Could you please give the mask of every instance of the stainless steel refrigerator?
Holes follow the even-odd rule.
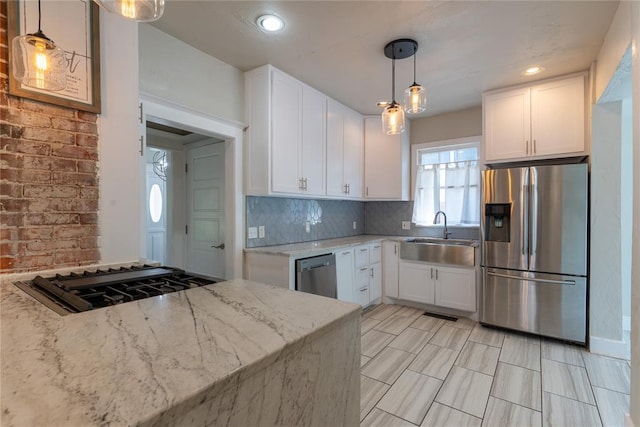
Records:
[[[587,334],[587,298],[588,276],[587,250],[588,240],[588,166],[584,164],[534,166],[483,171],[483,197],[481,222],[483,286],[483,299],[481,323],[503,327],[586,344]]]

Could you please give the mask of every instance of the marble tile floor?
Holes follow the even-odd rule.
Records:
[[[468,319],[461,318],[454,322],[423,315],[424,311],[408,307],[381,304],[364,311],[361,320],[361,426],[397,426],[401,427],[426,426],[519,426],[580,426],[624,426],[624,414],[629,412],[630,372],[628,361],[591,354],[584,348],[552,340],[485,327]]]

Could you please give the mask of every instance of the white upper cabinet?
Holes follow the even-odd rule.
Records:
[[[271,104],[272,146],[271,150],[272,170],[272,192],[297,193],[302,191],[302,178],[300,160],[302,156],[302,84],[286,75],[274,70],[272,77],[272,100]]]
[[[586,154],[585,133],[585,73],[575,76],[547,81],[531,86],[493,91],[483,94],[484,136],[484,147],[485,161],[489,163],[494,162],[540,158],[549,158],[581,155]]]
[[[362,199],[363,142],[363,123],[362,116],[356,112],[330,99],[327,104],[327,160],[326,195],[336,198]]]
[[[301,197],[362,199],[363,143],[363,124],[361,115],[330,99],[323,94],[269,65],[265,65],[245,73],[245,97],[246,119],[249,126],[245,135],[245,194],[252,195],[296,196]],[[328,105],[332,110],[328,117]],[[335,186],[331,191],[327,186]]]
[[[382,131],[381,116],[370,116],[364,118],[364,139],[365,143],[364,154],[364,198],[370,200],[409,200],[410,174],[410,140],[408,131],[398,135],[387,135]]]

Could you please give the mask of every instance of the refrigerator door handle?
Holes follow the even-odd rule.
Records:
[[[527,267],[529,267],[528,263],[529,259],[529,236],[528,232],[529,228],[529,206],[530,202],[529,197],[530,169],[525,167],[521,187],[521,196],[522,204],[521,213],[522,247],[521,251],[522,255],[527,257]]]
[[[538,179],[536,167],[532,167],[530,170],[530,196],[529,217],[530,221],[529,240],[529,269],[536,269],[537,240],[538,228],[537,229],[539,207],[538,196]]]
[[[528,281],[540,283],[556,284],[567,285],[575,285],[575,281],[571,280],[555,280],[545,279],[531,278],[519,276],[515,276],[504,274],[489,272],[487,272],[487,275],[491,276],[524,281]]]

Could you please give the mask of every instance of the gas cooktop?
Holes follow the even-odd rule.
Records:
[[[212,278],[186,272],[180,269],[165,266],[157,267],[145,265],[78,273],[74,273],[46,278],[39,276],[30,281],[17,282],[15,285],[60,315],[82,312],[100,308],[216,283]]]

